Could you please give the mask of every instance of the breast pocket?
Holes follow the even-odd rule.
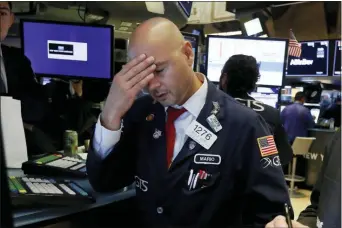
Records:
[[[188,175],[187,178],[185,178],[182,191],[184,195],[188,196],[195,195],[198,193],[205,192],[210,192],[210,189],[216,185],[220,176],[220,172],[210,173],[204,169],[200,169],[200,170],[193,171],[195,170],[190,170]]]
[[[209,169],[206,167],[192,167],[187,173],[184,177],[182,185],[181,193],[181,197],[179,199],[177,207],[177,211],[173,212],[178,216],[174,216],[177,218],[184,224],[195,224],[198,218],[201,214],[203,209],[215,196],[215,191],[219,186],[221,175],[218,169],[219,168]]]

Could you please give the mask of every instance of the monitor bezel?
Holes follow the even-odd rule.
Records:
[[[194,63],[193,70],[196,71],[197,71],[198,56],[199,46],[199,35],[196,35],[191,33],[185,32],[181,32],[183,36],[184,38],[184,36],[188,36],[192,37],[196,39],[197,46],[195,48],[194,59]]]
[[[328,77],[329,75],[329,68],[330,54],[330,48],[331,42],[329,42],[333,39],[319,39],[317,40],[306,40],[298,41],[299,44],[303,43],[316,42],[327,41],[329,46],[328,45],[327,52],[327,74],[325,75],[313,75],[309,74],[303,75],[295,75],[297,74],[292,75],[288,75],[285,69],[285,75],[287,78],[298,77]],[[287,57],[286,67],[287,69],[288,63],[288,59]]]
[[[342,41],[339,39],[334,39],[333,42],[334,47],[333,60],[332,72],[332,76],[335,77],[341,77],[342,74],[335,74],[336,59],[337,53],[337,45],[338,41],[341,42],[341,46],[342,45]]]
[[[48,20],[32,19],[20,19],[20,23],[21,43],[21,51],[23,55],[25,55],[24,34],[23,32],[24,28],[24,24],[25,22],[29,22],[47,24],[67,25],[76,26],[90,27],[103,28],[107,28],[111,30],[110,35],[111,56],[110,57],[110,77],[108,78],[99,78],[82,76],[72,75],[49,74],[35,73],[36,76],[40,78],[40,77],[53,78],[59,78],[71,80],[106,80],[110,81],[113,79],[114,75],[114,61],[115,63],[114,54],[114,32],[115,26],[111,25],[89,24],[76,22],[69,22]]]
[[[288,39],[274,38],[265,38],[255,37],[235,36],[227,36],[211,35],[207,35],[206,44],[206,53],[207,57],[205,62],[206,68],[206,76],[208,79],[208,60],[209,46],[209,42],[210,38],[214,38],[233,39],[254,40],[261,40],[266,41],[264,40],[275,41],[281,41],[285,42],[285,52],[284,56],[283,73],[281,83],[281,85],[270,85],[260,84],[256,84],[256,86],[265,87],[282,87],[284,83],[285,77],[286,63],[288,52],[288,47],[289,41]]]

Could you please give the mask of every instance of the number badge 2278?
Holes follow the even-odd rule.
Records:
[[[217,136],[208,129],[201,124],[199,123],[195,120],[196,121],[192,121],[192,122],[188,128],[187,128],[185,133],[191,138],[199,144],[206,149],[209,149],[217,139]]]

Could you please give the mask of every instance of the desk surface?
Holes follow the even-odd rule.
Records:
[[[89,181],[87,179],[67,178],[74,181],[91,194],[96,198],[96,202],[92,204],[84,205],[80,206],[64,207],[52,207],[28,209],[14,209],[13,213],[14,223],[15,227],[30,225],[37,223],[44,222],[55,219],[85,211],[95,208],[103,206],[116,202],[124,200],[129,198],[135,196],[135,188],[124,189],[113,193],[101,194],[94,191],[90,185]],[[8,174],[12,176],[20,176],[24,175],[21,169],[9,169]]]

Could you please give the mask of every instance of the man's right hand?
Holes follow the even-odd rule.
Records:
[[[267,228],[287,228],[289,227],[287,223],[286,222],[286,218],[283,216],[277,216],[270,222],[264,227]],[[309,228],[309,227],[302,224],[296,221],[292,220],[291,223],[293,228]]]
[[[121,125],[121,119],[130,108],[135,100],[137,94],[152,80],[154,76],[153,72],[154,72],[156,67],[154,63],[155,60],[152,56],[148,57],[144,54],[135,58],[122,67],[121,71],[114,76],[113,82],[111,87],[101,115],[101,122],[102,126],[109,130],[115,131],[120,129]]]

